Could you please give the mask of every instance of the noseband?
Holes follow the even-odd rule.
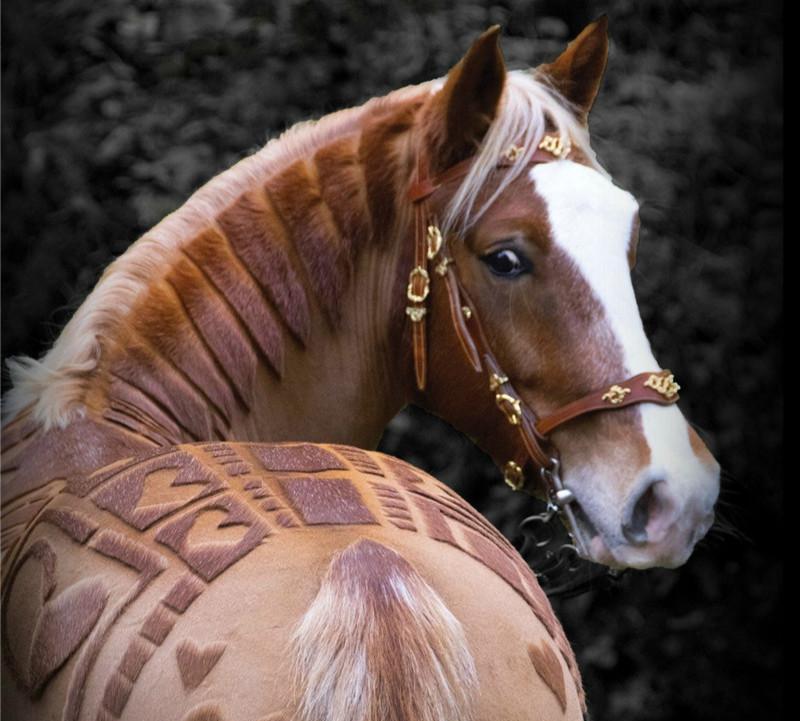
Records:
[[[448,252],[448,239],[444,238],[428,207],[428,199],[447,183],[467,175],[475,158],[469,158],[433,176],[429,176],[427,160],[421,153],[418,157],[416,180],[409,189],[408,196],[415,208],[414,266],[409,275],[406,313],[411,322],[414,364],[417,387],[424,391],[427,376],[426,302],[430,291],[431,275],[428,268],[445,283],[448,294],[451,320],[466,359],[476,372],[486,374],[488,391],[492,394],[498,411],[520,435],[521,451],[503,466],[504,480],[512,489],[533,492],[526,470],[530,467],[534,476],[538,474],[548,505],[548,518],[559,513],[581,556],[588,556],[588,544],[578,524],[572,506],[575,496],[561,481],[559,454],[549,437],[554,430],[578,417],[604,410],[615,410],[645,402],[669,405],[677,401],[680,387],[669,370],[645,372],[598,390],[567,404],[544,418],[538,418],[528,404],[524,403],[501,368],[487,341],[475,308],[460,280],[454,260]],[[534,165],[567,158],[572,148],[559,137],[547,133],[526,165]],[[524,150],[518,146],[511,146],[496,165],[499,170],[513,166]]]

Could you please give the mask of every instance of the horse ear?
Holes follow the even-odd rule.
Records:
[[[429,138],[434,158],[434,171],[446,168],[474,154],[496,115],[506,80],[506,69],[499,43],[500,26],[493,26],[478,37],[465,55],[449,72],[444,87],[432,99],[430,119],[431,124]]]
[[[576,109],[579,120],[586,125],[589,112],[597,95],[607,62],[608,54],[608,17],[604,15],[588,25],[570,44],[566,49],[554,62],[540,66],[536,71],[537,76],[544,75],[560,94],[573,104]]]

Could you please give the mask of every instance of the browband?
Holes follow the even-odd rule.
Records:
[[[414,231],[414,266],[409,275],[406,313],[411,322],[415,376],[418,389],[424,390],[427,378],[426,303],[430,290],[431,273],[442,278],[447,290],[452,324],[467,360],[475,371],[486,373],[488,390],[494,394],[495,404],[508,423],[519,431],[522,451],[503,466],[504,481],[516,491],[526,486],[525,468],[530,462],[538,471],[551,511],[562,513],[579,550],[585,553],[587,548],[569,504],[574,500],[573,494],[560,483],[558,452],[548,437],[554,430],[580,416],[604,410],[614,410],[645,402],[667,405],[677,402],[680,387],[669,370],[641,373],[611,386],[595,391],[560,408],[546,417],[538,419],[531,408],[524,403],[503,371],[487,342],[475,308],[461,282],[438,225],[430,215],[427,200],[441,187],[468,174],[475,158],[468,158],[433,176],[429,176],[427,158],[420,152],[417,160],[416,177],[408,192],[408,199],[415,204]],[[559,136],[546,134],[526,164],[532,165],[567,158],[572,147]],[[522,156],[523,148],[513,144],[498,161],[497,168],[510,167]]]

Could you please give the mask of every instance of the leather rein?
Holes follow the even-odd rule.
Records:
[[[525,470],[529,464],[537,471],[548,505],[548,516],[560,515],[580,554],[586,557],[589,549],[571,504],[577,499],[561,480],[559,453],[548,436],[556,429],[576,418],[602,410],[614,410],[645,402],[669,405],[677,402],[679,387],[669,369],[642,373],[596,391],[565,405],[544,418],[538,418],[528,404],[524,403],[498,362],[487,341],[475,308],[458,275],[455,262],[448,252],[448,239],[444,238],[428,206],[428,199],[447,183],[467,175],[475,158],[468,158],[434,176],[429,176],[427,159],[420,153],[417,162],[416,181],[409,187],[408,198],[414,205],[414,265],[408,277],[406,314],[411,322],[414,365],[417,386],[420,391],[425,390],[427,373],[426,302],[430,291],[431,275],[440,277],[446,286],[452,323],[467,361],[476,372],[486,374],[488,391],[493,394],[497,409],[519,434],[522,450],[503,465],[504,480],[514,490],[525,490],[533,494]],[[572,147],[559,136],[546,133],[527,165],[533,165],[567,158]],[[497,169],[512,167],[524,150],[513,144],[498,161]]]

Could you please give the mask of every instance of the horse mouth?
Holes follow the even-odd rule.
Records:
[[[620,568],[620,564],[611,552],[603,537],[579,502],[575,501],[570,505],[574,521],[571,533],[580,556],[595,563],[599,563],[612,568]]]
[[[557,518],[553,516],[552,508],[542,513],[533,513],[522,522],[521,529],[522,533],[515,544],[525,560],[534,571],[541,586],[549,596],[570,597],[594,588],[605,588],[616,579],[625,566],[617,561],[605,547],[605,543],[593,522],[575,499],[569,505],[570,513],[560,512]]]
[[[600,534],[591,520],[584,510],[581,504],[576,500],[570,505],[573,513],[578,532],[582,537],[590,542]]]
[[[564,547],[572,547],[579,557],[594,564],[599,564],[615,570],[623,569],[627,566],[618,560],[612,552],[603,535],[597,528],[583,507],[577,496],[573,494],[573,499],[560,508],[557,514],[560,521],[557,525],[561,526],[564,530],[561,542]],[[530,459],[524,466],[525,477],[531,477],[535,472],[535,466]],[[540,518],[553,517],[548,512]],[[551,539],[551,543],[558,543],[555,539]]]
[[[567,518],[563,519],[569,531],[579,555],[586,560],[596,564],[600,564],[614,570],[620,570],[626,568],[626,564],[620,561],[612,551],[601,532],[597,528],[578,500],[576,499],[569,504],[572,517],[571,521]]]

